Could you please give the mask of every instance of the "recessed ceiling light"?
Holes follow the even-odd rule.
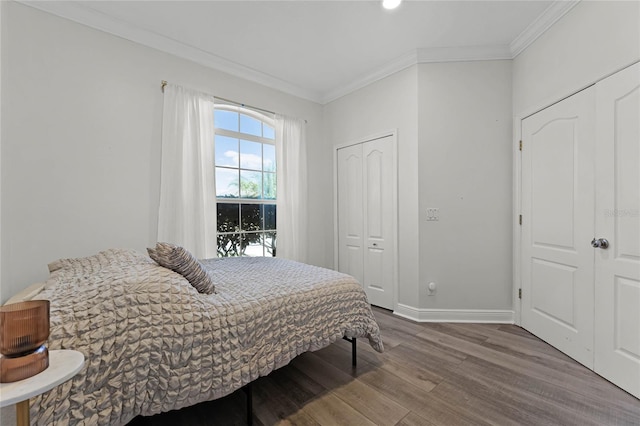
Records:
[[[402,0],[383,0],[383,6],[384,8],[389,10],[397,8],[400,4]]]

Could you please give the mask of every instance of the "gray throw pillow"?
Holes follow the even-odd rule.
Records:
[[[149,256],[161,266],[172,270],[181,275],[195,288],[201,293],[210,294],[215,292],[215,286],[202,264],[187,250],[180,246],[168,243],[157,242],[155,249],[147,248]]]

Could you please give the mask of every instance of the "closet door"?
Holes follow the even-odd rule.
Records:
[[[588,367],[593,368],[594,251],[590,243],[593,236],[594,210],[594,90],[592,86],[523,120],[522,125],[523,144],[522,161],[522,326]]]
[[[347,147],[338,150],[337,161],[338,185],[338,248],[339,252],[338,259],[338,270],[356,278],[360,283],[364,283],[364,238],[363,234],[364,226],[363,183],[363,171],[362,144]]]
[[[363,284],[371,304],[393,310],[394,300],[393,289],[395,260],[394,243],[395,236],[393,215],[395,211],[394,188],[395,183],[394,174],[394,151],[392,136],[363,143],[363,180],[364,232],[365,237],[364,278]]]
[[[596,84],[597,132],[597,142],[595,168],[596,172],[596,212],[594,237],[608,239],[608,248],[595,248],[595,299],[597,304],[595,311],[595,371],[640,399],[640,73],[640,64],[636,64]]]
[[[338,270],[353,276],[361,283],[371,304],[393,310],[395,299],[396,263],[397,195],[396,191],[397,179],[395,142],[392,136],[387,136],[337,150],[338,254]]]

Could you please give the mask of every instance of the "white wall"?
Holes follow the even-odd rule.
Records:
[[[2,36],[4,25],[4,18],[3,13],[5,2],[0,2],[0,188],[2,185],[1,151],[2,153],[2,89],[1,91],[2,84],[3,48],[4,37]],[[11,425],[12,426],[16,424],[16,410],[14,405],[13,405],[0,408],[0,424],[7,426]],[[2,288],[2,265],[1,267],[2,259],[2,247],[0,243],[0,289]],[[0,222],[1,224],[2,191],[0,190]],[[0,228],[0,242],[2,241],[1,233],[1,225]]]
[[[417,309],[474,309],[511,310],[511,111],[511,61],[486,61],[430,64],[423,64],[411,67],[325,105],[325,135],[329,145],[364,140],[367,136],[398,128],[399,164],[399,303]],[[440,207],[441,219],[437,222],[426,221],[426,207]],[[435,296],[426,296],[426,283],[434,281],[440,286]],[[491,248],[477,246],[480,239],[491,239]]]
[[[420,265],[420,307],[428,309],[474,309],[497,310],[511,309],[512,267],[511,247],[512,241],[511,222],[512,206],[511,179],[511,61],[478,61],[428,64],[421,64],[418,71],[419,129]],[[440,208],[439,221],[427,221],[427,208]],[[428,296],[425,286],[430,282],[435,282],[438,288],[434,295]]]
[[[2,159],[2,133],[3,135],[2,126],[2,77],[3,39],[2,35],[4,26],[3,23],[4,18],[3,14],[4,4],[6,2],[0,2],[0,223],[1,225],[2,209],[2,168],[1,166],[2,162],[1,157]],[[2,244],[0,244],[0,290],[2,287]],[[0,225],[0,243],[2,240],[2,228]],[[0,295],[0,302],[1,300],[1,293]]]
[[[110,247],[131,247],[142,251],[155,242],[159,193],[160,137],[162,105],[161,80],[194,88],[226,98],[308,120],[309,158],[327,156],[322,141],[322,109],[319,105],[228,75],[13,2],[3,3],[2,52],[2,105],[12,105],[2,110],[2,213],[2,271],[1,302],[29,284],[47,278],[47,263],[61,257],[85,256]],[[324,266],[332,265],[332,247],[325,247],[325,236],[333,230],[330,215],[331,187],[325,183],[331,176],[322,163],[309,163],[311,200],[310,236],[315,243],[309,247],[310,262]]]
[[[325,105],[324,112],[326,148],[330,157],[334,145],[351,142],[365,141],[367,137],[397,128],[399,173],[398,178],[399,229],[398,242],[399,273],[398,280],[398,299],[400,303],[412,304],[418,297],[418,266],[419,258],[418,235],[419,231],[418,214],[418,152],[417,117],[417,67],[413,66]],[[325,167],[332,170],[332,163],[328,162]],[[328,204],[326,211],[330,213],[332,206]]]
[[[566,96],[640,59],[640,1],[582,1],[532,44],[513,60],[513,105],[515,115],[529,114]]]

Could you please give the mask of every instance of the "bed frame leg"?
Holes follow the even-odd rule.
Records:
[[[349,341],[352,345],[352,366],[355,367],[357,366],[357,353],[356,338],[347,338],[346,336],[342,339]]]
[[[355,367],[357,366],[357,353],[356,338],[352,338],[351,340],[352,346],[352,366]]]
[[[246,404],[247,424],[248,426],[252,426],[253,424],[253,418],[252,395],[252,382],[250,382],[242,388],[244,391],[246,395]]]

